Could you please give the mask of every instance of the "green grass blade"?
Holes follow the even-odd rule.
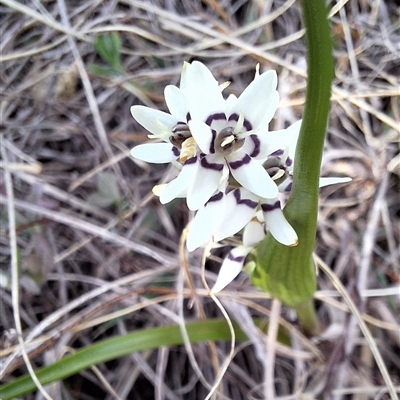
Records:
[[[67,356],[55,363],[37,370],[36,374],[43,386],[69,377],[94,365],[121,357],[135,352],[153,349],[163,346],[181,345],[183,342],[179,326],[166,326],[162,327],[142,330],[132,332],[126,335],[104,340],[82,349],[73,354]],[[230,340],[231,336],[228,325],[224,319],[213,319],[204,321],[189,323],[186,326],[189,337],[191,343],[222,340]],[[26,375],[0,387],[0,399],[7,400],[33,392],[36,388],[34,383],[29,375]],[[246,335],[234,324],[236,340],[246,340]]]

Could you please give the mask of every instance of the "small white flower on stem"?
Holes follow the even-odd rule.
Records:
[[[202,207],[195,217],[188,235],[187,248],[192,251],[211,240],[218,242],[237,233],[244,228],[254,216],[259,208],[263,210],[267,228],[279,243],[290,246],[296,246],[298,239],[294,230],[286,220],[282,212],[278,195],[280,182],[287,180],[292,168],[294,154],[300,128],[301,120],[283,130],[267,133],[263,136],[259,135],[256,137],[261,139],[256,153],[252,153],[255,157],[254,163],[261,167],[271,183],[275,187],[276,196],[269,190],[269,197],[262,197],[250,188],[252,184],[233,190],[226,195],[220,195],[218,200]],[[267,182],[263,179],[258,177],[258,186],[262,186]],[[231,138],[228,136],[223,138],[222,144],[230,143]],[[263,165],[261,161],[267,159]],[[260,156],[263,160],[257,160]],[[207,227],[201,227],[204,223]]]
[[[236,278],[242,270],[247,256],[263,238],[265,234],[263,226],[256,218],[247,224],[243,233],[243,245],[240,245],[234,248],[228,253],[223,262],[216,281],[211,290],[212,293],[216,293],[222,290]]]

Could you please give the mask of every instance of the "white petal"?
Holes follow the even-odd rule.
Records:
[[[210,114],[225,112],[225,101],[220,90],[219,85],[208,68],[200,62],[194,61],[188,69],[185,78],[185,88],[184,92],[187,96],[189,100],[191,118],[205,121]]]
[[[288,155],[292,160],[294,159],[296,147],[301,126],[302,120],[299,120],[285,129],[276,131],[270,131],[268,132],[264,131],[260,132],[257,136],[260,141],[260,152],[256,159],[265,159],[269,155],[273,153],[278,150],[282,150],[289,149]]]
[[[169,85],[165,87],[164,92],[165,101],[169,110],[171,114],[182,122],[186,122],[186,117],[189,110],[188,99],[180,89],[173,85]]]
[[[136,146],[130,152],[131,156],[135,158],[146,162],[153,163],[167,163],[177,159],[179,155],[179,151],[176,147],[174,153],[174,146],[169,143],[150,143]]]
[[[215,233],[214,237],[215,241],[219,241],[231,236],[232,236],[238,232],[252,219],[256,212],[259,202],[259,198],[245,189],[241,188],[230,192],[226,197],[225,212],[224,218]]]
[[[278,107],[278,106],[280,99],[279,93],[276,90],[271,96],[269,100],[270,102],[268,107],[265,111],[265,113],[264,117],[260,123],[259,122],[259,127],[261,127],[261,129],[265,129],[267,127],[274,116]]]
[[[169,203],[169,202],[178,197],[184,197],[186,194],[190,185],[192,182],[197,170],[198,162],[191,163],[191,158],[184,165],[181,171],[178,176],[167,185],[161,193],[160,198],[160,202],[163,204]]]
[[[243,234],[243,245],[246,247],[253,247],[255,246],[264,238],[265,234],[263,225],[258,221],[253,220],[248,223],[244,229]]]
[[[271,70],[266,72],[254,79],[239,97],[233,109],[229,113],[235,112],[238,114],[243,113],[244,117],[251,122],[253,128],[257,128],[262,122],[268,124],[276,111],[279,100],[279,96],[276,90],[277,84],[277,75],[275,71]]]
[[[226,107],[228,111],[229,109],[228,113],[231,110],[233,110],[236,104],[238,99],[237,98],[234,94],[230,94],[226,100]]]
[[[260,148],[261,144],[260,140],[258,138],[258,134],[250,134],[252,135],[246,137],[243,145],[240,150],[242,152],[247,154],[252,158],[257,159],[255,160],[260,160],[259,154],[262,149]],[[268,157],[262,157],[262,163],[266,158]]]
[[[228,254],[224,260],[220,270],[215,284],[211,290],[212,293],[216,293],[222,290],[238,276],[242,269],[244,264],[245,259],[247,255],[251,249],[240,246],[239,247],[232,249]]]
[[[224,162],[219,156],[213,156],[209,155],[204,157],[200,160],[196,175],[192,177],[192,183],[189,188],[187,196],[187,205],[190,210],[197,210],[205,204],[215,193],[218,189],[223,172]]]
[[[130,110],[132,115],[136,121],[140,124],[147,130],[157,136],[162,137],[166,135],[166,131],[170,131],[179,121],[176,117],[164,112],[158,110],[143,106],[132,106]]]
[[[225,197],[221,191],[217,195],[213,196],[208,203],[197,212],[191,224],[187,240],[187,247],[188,251],[192,251],[206,244],[211,238],[215,230],[218,226],[224,214]]]
[[[218,190],[223,192],[225,193],[228,186],[229,182],[230,173],[229,168],[225,162],[224,166],[220,180],[218,187]]]
[[[181,73],[180,84],[180,89],[184,91],[187,87],[188,77],[188,70],[190,69],[191,65],[191,64],[185,61],[184,60]]]
[[[213,144],[214,138],[211,129],[207,124],[202,121],[198,120],[189,120],[188,124],[190,131],[196,142],[199,147],[204,154],[210,154],[213,149]]]
[[[240,159],[234,158],[230,155],[229,160],[229,165],[231,173],[236,180],[244,187],[260,197],[269,199],[277,197],[278,193],[278,189],[277,186],[266,171],[259,162],[254,160],[246,154]]]
[[[274,203],[264,203],[261,205],[263,212],[267,229],[271,232],[272,236],[280,243],[287,246],[296,246],[298,243],[298,238],[296,232],[288,222],[285,217],[282,211],[279,200]]]
[[[330,185],[342,183],[346,183],[352,181],[352,178],[346,177],[341,178],[339,177],[321,177],[319,180],[319,187],[324,187]]]

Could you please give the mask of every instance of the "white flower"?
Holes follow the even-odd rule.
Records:
[[[290,246],[297,246],[297,234],[284,217],[278,196],[278,192],[289,187],[281,184],[287,180],[292,169],[294,155],[301,123],[298,121],[284,130],[269,132],[265,135],[259,135],[263,144],[258,155],[263,159],[267,158],[264,165],[258,161],[276,189],[276,195],[272,197],[263,197],[245,187],[241,187],[230,192],[226,195],[219,193],[215,196],[199,210],[194,219],[188,235],[187,246],[188,250],[192,251],[208,242],[212,238],[217,242],[237,233],[253,218],[259,208],[263,211],[267,228],[278,242]],[[262,187],[265,180],[260,180],[258,185]],[[266,153],[268,148],[272,153]]]
[[[135,158],[148,162],[155,163],[166,163],[176,160],[180,155],[180,149],[183,142],[191,136],[187,123],[188,105],[188,101],[185,95],[185,90],[184,77],[187,69],[184,66],[181,77],[181,88],[171,85],[167,86],[164,91],[165,100],[171,114],[143,106],[137,105],[131,107],[131,113],[135,120],[152,134],[147,136],[152,139],[159,139],[166,143],[150,143],[144,144],[134,147],[131,151],[131,155]]]
[[[191,132],[201,151],[199,157],[200,167],[196,177],[203,175],[212,176],[213,179],[203,180],[203,189],[210,193],[214,194],[218,188],[219,179],[225,166],[229,168],[230,173],[239,184],[257,195],[268,198],[277,197],[278,191],[276,186],[258,160],[262,154],[269,150],[261,148],[262,138],[268,134],[268,125],[276,110],[279,99],[278,92],[276,91],[277,79],[275,71],[268,71],[256,77],[238,98],[232,95],[225,101],[216,102],[210,107],[208,90],[196,97],[196,106],[190,107],[191,119],[187,122]],[[207,68],[199,62],[196,66],[200,69]],[[199,202],[201,207],[206,202]],[[193,63],[194,72],[195,63]]]
[[[264,227],[262,223],[259,219],[254,219],[246,225],[243,234],[243,244],[236,247],[229,251],[223,262],[216,281],[210,292],[217,293],[223,289],[237,277],[243,268],[244,263],[247,256],[264,237],[265,235]]]
[[[262,146],[268,133],[268,125],[276,110],[279,99],[276,89],[277,79],[275,71],[269,71],[257,76],[238,98],[231,96],[225,101],[220,86],[205,65],[196,61],[191,64],[185,63],[182,73],[180,88],[169,86],[165,89],[165,98],[170,114],[140,106],[133,106],[131,110],[133,117],[154,135],[150,136],[162,140],[166,143],[145,144],[135,147],[131,153],[133,157],[150,162],[162,163],[180,160],[182,168],[178,176],[165,187],[160,196],[160,201],[165,204],[177,197],[186,197],[189,209],[198,210],[219,190],[225,190],[229,171],[239,184],[257,195],[267,198],[275,198],[278,193],[278,188],[258,160],[271,152]]]

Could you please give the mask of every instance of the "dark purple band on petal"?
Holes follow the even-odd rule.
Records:
[[[177,147],[173,146],[172,148],[172,152],[174,156],[179,157],[180,153],[180,151]]]
[[[293,161],[289,156],[286,160],[285,164],[287,165],[285,166],[289,166],[288,167],[292,165]]]
[[[246,119],[244,119],[243,125],[246,129],[246,131],[249,131],[253,129],[253,127],[251,123]],[[236,121],[236,123],[239,119],[239,115],[237,113],[232,113],[228,119],[230,121]]]
[[[207,157],[205,157],[201,159],[201,166],[206,169],[209,169],[217,171],[222,171],[224,166],[223,164],[213,163],[209,163],[206,158]]]
[[[218,192],[218,193],[212,196],[207,203],[219,201],[223,198],[224,195],[223,192]]]
[[[286,192],[290,192],[292,188],[293,182],[290,182],[286,187],[284,190]]]
[[[207,118],[205,122],[207,125],[211,126],[212,122],[215,120],[225,120],[227,119],[225,113],[216,113],[207,117]]]
[[[229,163],[229,166],[233,169],[237,169],[243,166],[244,165],[248,164],[251,162],[251,158],[248,154],[244,154],[246,155],[240,160],[232,162]]]
[[[215,141],[217,133],[216,130],[212,129],[211,132],[212,130],[212,139],[211,141],[209,150],[210,154],[215,154]]]
[[[185,165],[193,164],[197,162],[197,156],[193,156],[195,157],[188,158],[184,164]]]
[[[228,119],[230,121],[236,121],[236,123],[239,119],[239,115],[236,113],[234,113],[230,115]]]
[[[234,196],[238,205],[245,205],[253,209],[254,209],[258,206],[258,202],[250,200],[251,199],[241,199],[240,192],[239,188],[234,191]]]
[[[282,156],[284,154],[284,150],[283,149],[279,149],[274,152],[269,155],[271,156],[279,157]]]
[[[231,252],[229,254],[228,252],[227,259],[229,259],[231,261],[239,263],[242,263],[244,261],[245,257],[246,256],[242,256],[234,257]]]
[[[191,119],[191,116],[189,112],[186,114],[186,120],[188,123]]]
[[[244,119],[244,121],[243,125],[246,129],[247,131],[251,131],[253,128],[252,124],[246,119]]]
[[[253,134],[252,136],[251,134],[249,138],[253,141],[254,147],[253,151],[251,152],[250,157],[257,157],[260,153],[261,142],[257,136]]]
[[[261,204],[261,207],[264,212],[269,212],[279,208],[281,208],[280,202],[279,200],[274,203],[275,204],[271,204],[265,203]]]

